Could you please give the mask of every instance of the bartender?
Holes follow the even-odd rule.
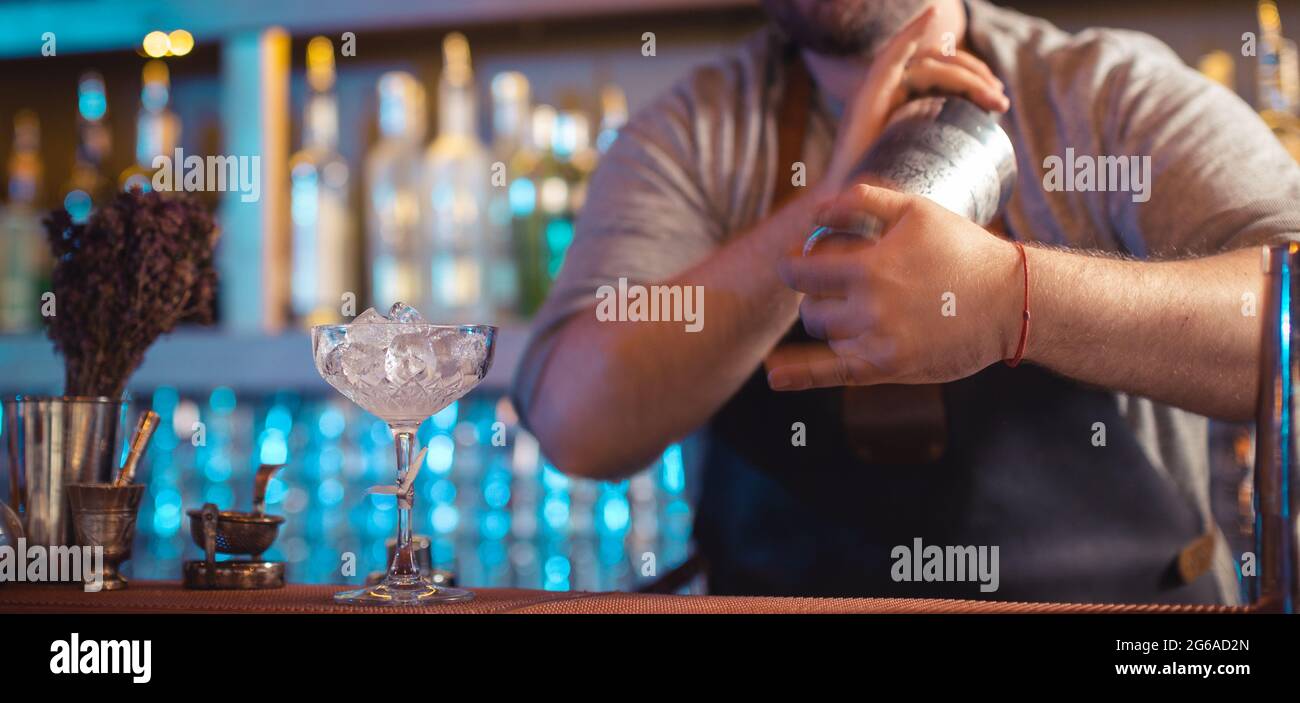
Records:
[[[1252,415],[1260,334],[1253,303],[1263,296],[1258,245],[1295,238],[1300,229],[1300,170],[1248,105],[1186,67],[1168,47],[1144,34],[1108,29],[1069,34],[1048,23],[980,0],[764,0],[769,24],[733,54],[695,70],[633,118],[595,172],[572,246],[524,356],[513,394],[526,424],[561,471],[611,481],[638,471],[671,443],[702,427],[707,440],[694,537],[711,593],[986,598],[1033,601],[1235,603],[1234,562],[1210,513],[1206,416],[1241,421]],[[1017,151],[1015,195],[987,230],[920,197],[855,184],[853,169],[880,134],[891,112],[910,98],[929,93],[959,94],[996,113]],[[597,305],[618,282],[703,296],[703,322],[693,330],[662,308],[655,320],[613,321]],[[1077,155],[1147,160],[1127,190],[1063,186],[1047,172],[1067,151]],[[871,217],[885,224],[879,241],[798,255],[805,238],[818,225],[851,228]],[[995,555],[978,584],[937,555]]]

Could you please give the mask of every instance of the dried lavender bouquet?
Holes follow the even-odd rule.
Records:
[[[74,224],[66,210],[54,210],[43,223],[55,258],[52,281],[55,304],[54,315],[46,317],[48,335],[65,360],[65,393],[69,395],[122,397],[129,378],[142,361],[146,351],[160,335],[172,331],[181,320],[210,324],[217,277],[214,265],[216,233],[211,216],[195,197],[180,193],[142,193],[137,189],[116,195],[112,201],[96,210],[85,224]]]

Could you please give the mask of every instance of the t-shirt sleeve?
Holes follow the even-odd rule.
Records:
[[[1133,192],[1107,191],[1106,215],[1131,254],[1163,258],[1204,255],[1247,246],[1291,240],[1300,237],[1300,168],[1258,115],[1236,95],[1188,67],[1162,46],[1145,52],[1130,43],[1127,58],[1114,63],[1106,75],[1096,114],[1105,120],[1099,131],[1106,155],[1150,157],[1149,201],[1135,201]]]
[[[681,273],[708,255],[724,237],[722,219],[714,212],[700,174],[705,164],[711,126],[692,108],[690,80],[635,115],[603,157],[590,182],[585,203],[575,225],[575,236],[547,299],[533,323],[532,333],[516,371],[511,397],[524,425],[528,426],[528,409],[535,387],[554,346],[558,330],[571,316],[595,309],[597,288],[606,284],[616,286],[622,277],[630,284],[649,285]]]

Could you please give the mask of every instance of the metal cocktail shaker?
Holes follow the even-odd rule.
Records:
[[[1297,516],[1300,467],[1296,401],[1295,386],[1300,374],[1300,357],[1295,353],[1300,342],[1299,298],[1300,244],[1291,243],[1264,248],[1263,267],[1266,279],[1256,421],[1257,432],[1253,495],[1256,571],[1251,590],[1255,605],[1265,610],[1295,613],[1300,595],[1300,575],[1296,572],[1300,554]]]
[[[880,137],[858,167],[853,181],[924,196],[982,226],[987,225],[995,219],[1011,196],[1017,172],[1014,149],[1008,136],[998,123],[996,116],[963,98],[952,96],[936,96],[916,99],[901,106],[893,115]],[[808,239],[803,250],[806,255],[821,237],[842,232],[820,227]],[[873,238],[880,234],[880,224],[872,220],[862,230],[849,233]]]

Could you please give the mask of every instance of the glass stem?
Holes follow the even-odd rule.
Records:
[[[415,559],[410,520],[414,493],[413,487],[408,495],[398,495],[398,533],[394,558],[389,570],[388,579],[394,581],[410,582],[420,579],[420,569]],[[395,428],[393,432],[395,443],[397,462],[397,471],[396,486],[400,490],[411,468],[411,462],[414,445],[414,432]]]

